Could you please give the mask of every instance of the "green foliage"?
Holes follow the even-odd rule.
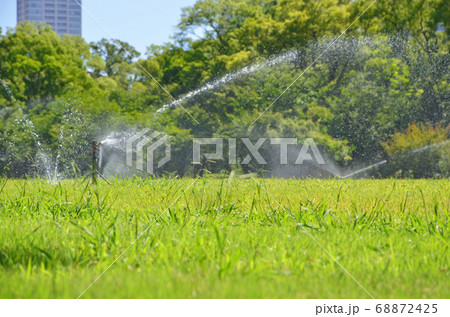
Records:
[[[57,155],[57,144],[73,144],[61,139],[62,115],[65,111],[82,112],[85,122],[79,127],[86,133],[80,142],[88,138],[98,139],[113,131],[137,127],[150,127],[170,135],[175,159],[161,172],[192,176],[193,166],[186,161],[192,137],[297,137],[300,141],[312,136],[327,156],[341,165],[372,162],[388,158],[383,144],[392,138],[396,131],[403,131],[412,123],[445,127],[449,125],[450,95],[448,6],[445,0],[406,1],[378,0],[336,43],[332,42],[373,2],[341,0],[312,1],[200,0],[184,9],[172,42],[159,46],[151,46],[143,57],[127,42],[103,39],[96,43],[87,44],[81,37],[57,36],[49,26],[23,23],[0,36],[0,77],[2,81],[0,99],[0,173],[16,177],[36,172],[39,151],[37,141]],[[233,80],[185,101],[181,104],[200,124],[191,119],[180,106],[155,114],[160,107],[189,92],[222,77],[252,68],[257,70],[247,75],[236,75]],[[221,163],[206,163],[205,168],[212,172],[244,168]],[[297,56],[277,65],[273,61],[289,53]],[[72,162],[82,163],[85,153],[71,157]],[[246,166],[247,172],[259,172],[260,166]],[[239,160],[247,154],[240,151]],[[443,158],[439,166],[447,166]]]
[[[403,153],[421,148],[427,146],[444,142],[448,139],[449,128],[443,128],[439,126],[433,127],[419,124],[418,125],[414,124],[409,125],[407,131],[403,133],[399,132],[394,133],[392,139],[388,142],[382,142],[383,146],[389,156],[399,155]]]
[[[80,37],[72,37],[60,38],[49,26],[43,25],[36,26],[24,21],[14,31],[8,30],[6,36],[2,36],[0,43],[0,76],[10,87],[12,93],[18,101],[29,102],[37,99],[52,98],[66,92],[70,86],[77,86],[81,89],[86,89],[92,85],[94,81],[85,73],[84,64],[91,56],[89,49],[85,42]]]
[[[141,54],[135,50],[132,46],[125,42],[118,40],[111,40],[103,39],[98,42],[89,44],[93,53],[103,59],[104,64],[99,62],[97,68],[92,63],[93,69],[93,76],[98,77],[102,75],[102,71],[105,71],[106,75],[110,77],[119,76],[122,72],[128,73],[127,64],[132,64],[137,57]]]
[[[433,127],[431,126],[411,124],[405,133],[396,132],[390,141],[381,143],[391,159],[388,169],[388,173],[403,177],[413,177],[417,178],[428,177],[448,177],[450,173],[448,162],[448,156],[450,145],[448,134],[449,134],[449,127],[443,128],[439,126]]]

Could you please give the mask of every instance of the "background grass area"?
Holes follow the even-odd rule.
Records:
[[[105,183],[94,186],[78,180],[62,181],[55,185],[42,180],[0,180],[0,298],[77,298],[139,235],[136,243],[81,297],[86,298],[363,298],[370,297],[314,240],[318,242],[349,271],[373,297],[380,298],[449,298],[449,269],[448,265],[450,180],[357,180],[199,179],[192,185],[193,179],[135,179],[131,180],[113,180],[111,186]],[[152,227],[140,235],[151,223]],[[295,216],[297,223],[287,214]]]

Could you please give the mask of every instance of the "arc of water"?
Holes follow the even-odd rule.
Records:
[[[202,93],[216,88],[220,86],[228,83],[244,75],[252,74],[253,73],[260,69],[280,64],[286,62],[293,61],[297,56],[297,52],[291,51],[276,57],[260,63],[256,63],[245,67],[233,73],[227,74],[220,78],[204,85],[200,88],[190,92],[178,99],[168,104],[162,106],[157,112],[159,113],[163,112],[168,109],[180,105],[184,101],[192,98]]]
[[[376,167],[384,164],[387,163],[387,160],[383,160],[381,161],[373,164],[364,168],[358,170],[347,175],[338,177],[341,179],[344,179],[361,173],[368,170],[372,169]],[[428,145],[408,152],[406,153],[418,153],[431,148],[435,147],[439,147],[450,142],[450,140],[447,140],[442,142]]]
[[[369,166],[356,171],[344,176],[339,177],[342,179],[343,179],[356,175],[368,170],[372,169],[376,167],[384,164],[387,163],[387,160],[383,160],[383,161],[378,162]]]

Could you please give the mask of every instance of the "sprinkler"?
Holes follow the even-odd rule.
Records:
[[[92,149],[92,182],[93,184],[97,184],[97,176],[98,170],[97,166],[98,156],[98,148],[100,144],[100,142],[94,141],[95,140],[91,141]]]
[[[98,142],[93,140],[92,142],[91,140],[92,150],[92,182],[93,184],[97,184],[97,176],[99,176],[101,178],[110,185],[110,184],[107,180],[98,170],[98,149],[100,145],[101,147],[101,142]]]

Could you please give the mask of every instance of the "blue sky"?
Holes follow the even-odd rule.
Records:
[[[142,53],[145,53],[146,47],[152,44],[161,44],[170,41],[170,36],[173,35],[175,27],[180,20],[181,12],[181,8],[195,4],[196,0],[87,0],[83,0],[82,5],[110,34],[116,38],[129,43]],[[14,27],[16,24],[16,0],[0,0],[0,26],[5,33],[7,27]],[[109,39],[110,37],[83,11],[83,36],[87,42],[97,41],[104,37]]]

